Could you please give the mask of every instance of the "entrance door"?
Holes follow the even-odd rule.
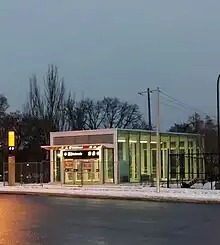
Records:
[[[71,160],[65,161],[65,167],[64,174],[65,172],[64,182],[65,184],[78,185],[82,185],[100,183],[100,169],[99,160],[93,159],[88,159],[80,160],[76,159],[78,160]]]
[[[87,160],[77,160],[76,167],[77,165],[76,183],[77,184],[83,184],[81,185],[90,184],[100,183],[100,177],[99,160],[89,159]]]
[[[75,174],[75,170],[74,172],[75,166],[75,164],[73,160],[68,160],[64,161],[64,183],[67,184],[71,185],[74,184]]]

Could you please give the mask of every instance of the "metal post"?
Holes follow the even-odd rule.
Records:
[[[5,186],[5,165],[4,160],[2,164],[4,165],[2,165],[3,167],[3,186]]]
[[[161,167],[161,150],[160,133],[160,91],[158,86],[157,89],[157,124],[156,128],[157,144],[157,154],[156,171],[156,191],[159,192],[160,192],[160,183]]]
[[[168,156],[167,163],[167,188],[171,187],[169,185],[170,171],[170,153],[168,148],[167,152]]]
[[[219,176],[220,174],[220,158],[219,160],[220,152],[220,110],[219,105],[220,107],[219,102],[220,102],[219,99],[219,87],[220,77],[220,73],[217,79],[217,145],[218,149],[217,150],[218,154],[218,158],[219,172]]]
[[[40,185],[43,186],[43,180],[44,182],[43,177],[43,162],[41,161],[42,162],[37,162],[37,164],[40,164]]]
[[[36,172],[35,175],[35,181],[37,185],[38,183],[38,179],[39,181],[38,174],[38,163],[36,161],[35,172]]]
[[[151,114],[151,106],[150,93],[151,93],[150,88],[147,89],[147,93],[148,97],[147,95],[148,103],[148,119],[149,129],[152,130]]]
[[[81,163],[82,165],[81,164],[82,170],[81,169],[82,174],[82,178],[81,176],[82,183],[82,187],[84,184],[84,173],[85,169],[84,166],[84,162]]]
[[[22,167],[23,163],[20,163],[20,183],[22,186],[23,182],[23,168]]]

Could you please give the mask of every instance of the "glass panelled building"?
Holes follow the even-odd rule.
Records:
[[[154,180],[156,177],[157,149],[156,132],[152,131],[138,130],[121,130],[117,129],[118,152],[119,170],[120,182],[139,182],[143,180]],[[198,175],[204,174],[205,164],[202,159],[198,161],[199,158],[195,157],[197,153],[200,153],[203,148],[203,137],[199,135],[191,134],[173,133],[168,132],[164,133],[160,133],[161,168],[161,180],[167,180],[168,173],[170,179],[183,179],[187,180],[198,177]]]
[[[49,146],[42,146],[42,148],[50,151],[50,181],[69,185],[88,184],[100,184],[111,183],[117,184],[125,182],[137,182],[150,180],[154,180],[156,176],[157,148],[156,135],[155,131],[137,130],[103,129],[97,130],[70,131],[62,132],[51,132]],[[171,133],[160,133],[161,171],[161,180],[166,180],[168,175],[172,179],[191,179],[197,177],[205,168],[203,160],[198,163],[194,155],[203,150],[203,139],[200,135]]]

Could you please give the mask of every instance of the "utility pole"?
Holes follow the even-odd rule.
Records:
[[[156,91],[157,93],[157,116],[156,129],[157,147],[157,153],[156,170],[156,190],[159,194],[160,190],[160,185],[161,167],[161,148],[160,131],[160,91],[158,86]]]
[[[149,126],[152,131],[151,114],[151,108],[150,97],[150,93],[155,92],[157,93],[157,102],[156,100],[157,108],[157,112],[156,129],[157,147],[157,152],[156,171],[156,190],[159,194],[160,190],[160,186],[161,172],[161,149],[160,130],[160,91],[158,86],[156,90],[150,90],[148,87],[147,91],[139,92],[138,94],[142,96],[145,94],[147,94],[148,104],[148,114]]]
[[[148,103],[148,124],[150,125],[148,125],[150,130],[152,130],[151,114],[151,106],[150,93],[151,93],[150,88],[147,89],[147,93],[148,97],[147,95]]]
[[[148,119],[148,125],[150,130],[152,130],[151,114],[151,99],[150,95],[152,91],[150,89],[149,87],[147,90],[137,93],[142,96],[144,96],[144,95],[146,96],[145,99],[145,115],[146,119],[145,119],[147,123],[147,120]],[[147,117],[147,113],[148,114],[148,118]],[[147,110],[148,107],[148,112]],[[147,96],[146,95],[147,94]]]

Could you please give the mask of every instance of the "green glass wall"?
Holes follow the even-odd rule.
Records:
[[[118,152],[119,170],[120,182],[138,182],[144,179],[146,180],[155,179],[156,175],[157,149],[156,134],[155,132],[132,130],[118,130],[117,134],[118,136]],[[162,133],[160,135],[161,146],[161,179],[166,181],[168,173],[168,162],[170,162],[170,169],[169,173],[171,179],[179,179],[177,178],[187,179],[195,177],[199,174],[204,167],[204,163],[197,164],[193,158],[189,157],[192,153],[199,151],[198,144],[196,136],[176,134]],[[168,160],[170,152],[173,154],[172,158]],[[187,153],[187,157],[184,157]],[[190,155],[188,155],[189,151]]]

